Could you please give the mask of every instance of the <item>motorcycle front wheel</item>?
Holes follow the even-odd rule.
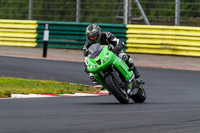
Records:
[[[127,94],[123,93],[123,92],[117,83],[118,82],[115,82],[113,77],[110,75],[108,75],[105,79],[105,83],[109,90],[121,104],[128,104],[129,102],[129,98]]]

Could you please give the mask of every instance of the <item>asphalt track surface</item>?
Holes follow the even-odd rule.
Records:
[[[39,98],[25,99],[0,99],[0,133],[76,133],[80,132],[87,133],[97,132],[116,133],[168,133],[200,133],[200,85],[199,81],[200,77],[200,71],[191,71],[167,69],[149,68],[138,67],[143,79],[147,82],[144,86],[146,88],[147,100],[142,104],[136,104],[131,101],[130,104],[124,105],[119,104],[116,99],[112,96],[86,97]],[[7,76],[34,79],[65,81],[76,83],[91,84],[87,74],[82,71],[82,63],[69,62],[65,61],[56,61],[7,57],[0,56],[0,76]]]

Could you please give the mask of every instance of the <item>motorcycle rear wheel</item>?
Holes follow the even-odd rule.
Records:
[[[120,86],[116,84],[118,83],[116,83],[111,75],[108,75],[105,79],[105,83],[107,86],[109,90],[121,104],[128,104],[129,102],[129,97],[120,90],[122,88],[117,87]]]
[[[132,100],[136,103],[143,103],[146,99],[146,94],[144,89],[141,84],[140,86],[139,84],[138,89],[138,91],[136,95],[131,96]]]

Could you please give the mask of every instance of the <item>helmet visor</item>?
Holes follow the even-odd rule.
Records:
[[[89,37],[89,39],[94,41],[95,40],[97,39],[98,35],[93,36]]]

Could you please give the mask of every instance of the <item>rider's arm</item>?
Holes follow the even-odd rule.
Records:
[[[88,73],[87,68],[87,58],[89,54],[88,51],[88,49],[90,45],[88,42],[84,45],[83,50],[83,51],[85,59],[83,66],[84,71],[87,73]]]
[[[89,44],[88,42],[84,45],[83,49],[84,57],[87,57],[88,56],[88,52]]]
[[[125,46],[124,42],[123,42],[119,39],[114,36],[111,32],[105,32],[103,33],[106,38],[106,39],[108,42],[109,43],[113,45],[114,46],[114,50],[117,51],[121,51]]]

